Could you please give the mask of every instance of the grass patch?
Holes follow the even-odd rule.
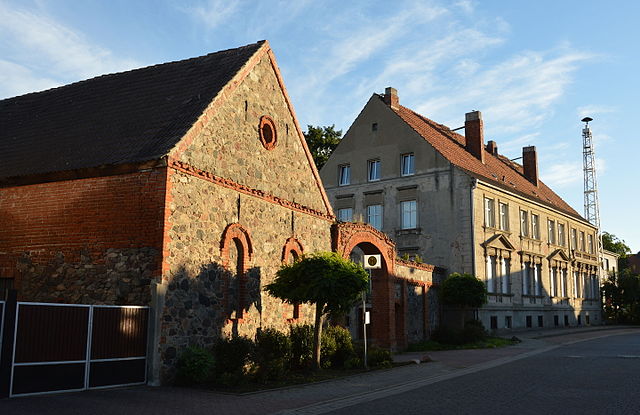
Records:
[[[445,344],[430,340],[423,342],[411,344],[407,350],[408,352],[429,351],[451,350],[474,349],[497,348],[513,345],[519,343],[518,341],[499,337],[487,337],[485,339],[473,342],[457,345]]]

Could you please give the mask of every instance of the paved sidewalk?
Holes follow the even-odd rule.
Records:
[[[16,415],[25,414],[116,414],[133,413],[137,415],[186,413],[191,414],[220,414],[233,413],[237,415],[275,413],[318,414],[418,388],[422,386],[496,366],[555,348],[560,345],[597,337],[640,332],[638,328],[613,328],[605,327],[595,331],[582,329],[573,329],[560,332],[552,337],[544,337],[538,332],[521,333],[517,336],[524,340],[518,345],[496,349],[464,350],[429,352],[434,361],[426,364],[414,364],[383,371],[375,371],[350,377],[308,385],[239,396],[192,389],[171,387],[139,387],[123,389],[104,390],[67,394],[26,397],[0,401],[0,413]]]

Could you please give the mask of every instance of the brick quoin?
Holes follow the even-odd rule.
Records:
[[[91,255],[94,262],[99,262],[108,248],[127,248],[152,247],[161,251],[162,243],[164,201],[166,185],[165,169],[154,170],[111,176],[80,179],[3,188],[0,191],[0,256],[12,258],[12,266],[2,261],[3,269],[15,268],[16,258],[27,253],[34,263],[45,263],[59,253],[63,253],[66,262],[78,262],[81,251]],[[161,276],[159,259],[156,276]]]

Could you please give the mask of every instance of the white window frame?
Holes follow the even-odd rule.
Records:
[[[344,165],[339,165],[338,178],[338,185],[341,186],[345,186],[350,184],[350,164],[342,164]]]
[[[558,223],[557,225],[558,239],[558,245],[563,246],[567,245],[566,244],[566,228],[564,223]]]
[[[401,220],[401,229],[417,229],[417,200],[408,200],[400,202]]]
[[[380,204],[376,204],[372,205],[367,205],[367,223],[379,230],[383,229],[382,228],[383,220],[383,206]]]
[[[372,159],[367,161],[367,173],[368,181],[371,182],[375,181],[379,181],[381,177],[381,164],[380,159]]]
[[[594,254],[594,239],[592,234],[588,234],[587,236],[588,242],[588,253],[590,254]]]
[[[556,222],[552,220],[548,220],[548,235],[549,243],[554,245],[557,243],[556,226]]]
[[[401,176],[411,176],[415,174],[415,158],[414,153],[407,153],[401,155]]]
[[[337,217],[338,221],[345,222],[352,222],[353,220],[353,208],[342,208],[338,210],[337,214],[338,213]]]
[[[485,214],[484,216],[485,222],[485,226],[495,228],[495,203],[494,199],[485,196],[484,201]]]
[[[510,230],[509,229],[509,204],[500,202],[499,205],[499,211],[500,229],[506,231]]]
[[[585,252],[585,233],[584,231],[580,231],[579,234],[579,247],[581,252]]]
[[[539,215],[535,214],[531,214],[531,238],[539,240],[540,238],[540,226]]]
[[[520,210],[520,230],[521,236],[529,237],[529,223],[528,212],[524,210]]]
[[[573,228],[571,228],[571,249],[576,250],[578,249],[578,244],[577,229]]]

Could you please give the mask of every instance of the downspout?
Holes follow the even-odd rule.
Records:
[[[475,249],[475,216],[474,195],[474,191],[477,187],[477,178],[471,178],[470,195],[470,201],[471,219],[470,223],[471,227],[471,273],[473,276],[477,276],[476,272]]]

